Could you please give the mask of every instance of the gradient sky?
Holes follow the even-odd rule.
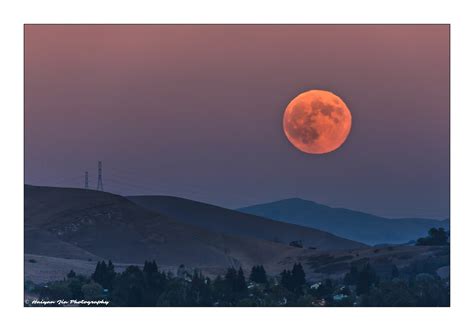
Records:
[[[90,186],[95,187],[97,180],[97,161],[102,159],[104,187],[106,191],[122,194],[164,194],[180,196],[233,208],[292,197],[300,197],[332,206],[349,208],[392,217],[424,217],[445,218],[449,216],[449,25],[272,25],[268,26],[204,25],[26,25],[25,30],[25,180],[27,184],[84,187],[84,171],[89,170]],[[341,97],[351,110],[353,119],[352,130],[345,144],[333,153],[322,155],[306,155],[290,145],[282,130],[282,117],[286,106],[297,94],[310,89],[329,90]]]

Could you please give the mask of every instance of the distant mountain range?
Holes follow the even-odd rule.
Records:
[[[381,217],[357,211],[341,208],[333,208],[310,201],[297,198],[292,198],[238,209],[238,211],[267,218],[318,229],[329,232],[338,236],[365,243],[371,245],[387,243],[394,244],[406,243],[426,235],[428,230],[433,227],[442,227],[449,231],[450,226],[449,219],[442,220],[415,218],[407,218],[393,219]]]

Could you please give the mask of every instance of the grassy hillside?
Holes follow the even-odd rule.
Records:
[[[215,232],[196,226],[175,221],[171,218],[145,209],[120,196],[107,193],[81,189],[25,186],[25,253],[55,257],[91,260],[101,258],[121,263],[141,263],[145,260],[156,260],[165,265],[178,265],[184,262],[187,266],[206,267],[219,267],[275,263],[299,250],[284,244]]]
[[[311,228],[276,221],[208,204],[182,198],[167,196],[132,196],[127,198],[141,206],[151,211],[164,215],[181,222],[216,232],[240,237],[260,239],[281,243],[288,244],[293,241],[301,241],[306,248],[310,247],[320,250],[337,250],[362,248],[366,245],[354,241],[341,238],[329,233]]]

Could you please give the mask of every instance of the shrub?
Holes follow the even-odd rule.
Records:
[[[85,300],[97,300],[101,298],[102,297],[103,289],[101,285],[93,281],[89,283],[84,285],[83,285],[81,289]]]

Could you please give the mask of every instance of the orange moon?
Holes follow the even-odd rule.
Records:
[[[348,108],[341,98],[330,92],[322,90],[311,90],[300,94],[291,101],[286,108],[283,118],[283,127],[285,134],[290,142],[298,149],[303,152],[311,154],[323,154],[331,152],[337,149],[344,143],[350,132],[352,123],[352,117]]]

